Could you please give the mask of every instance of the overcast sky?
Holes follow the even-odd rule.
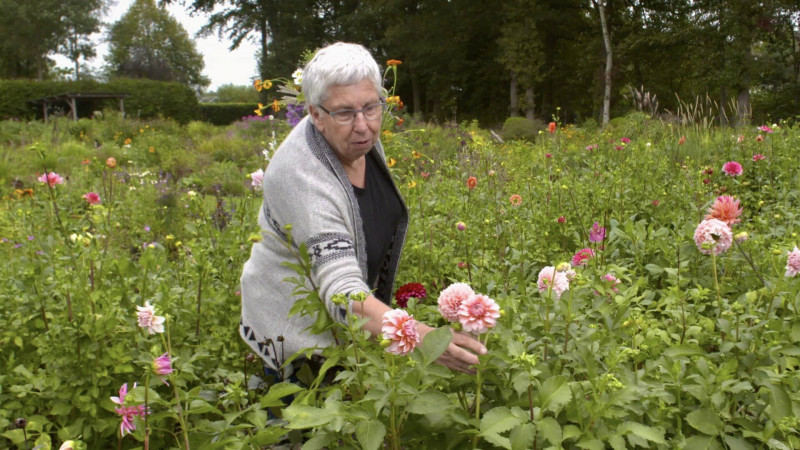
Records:
[[[214,91],[222,84],[250,85],[252,78],[256,76],[256,58],[257,46],[249,42],[244,42],[234,51],[229,51],[230,41],[221,41],[215,36],[199,39],[195,38],[196,33],[206,22],[206,15],[190,17],[186,9],[179,4],[173,3],[168,9],[170,15],[179,21],[195,41],[197,49],[203,54],[205,65],[203,72],[211,81],[208,91]],[[110,8],[108,15],[102,20],[109,25],[117,21],[130,7],[134,0],[117,0],[117,4]],[[97,56],[87,63],[98,70],[104,63],[104,57],[108,50],[108,45],[104,41],[105,33],[92,36],[97,44]],[[65,57],[59,55],[55,57],[58,66],[73,69],[73,64]]]

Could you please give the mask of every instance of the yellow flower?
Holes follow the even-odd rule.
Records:
[[[265,106],[261,103],[258,103],[258,108],[253,111],[259,116],[261,116],[263,115],[262,110],[264,107]]]
[[[387,138],[392,136],[394,134],[389,130],[385,130],[381,133]]]
[[[412,156],[414,159],[418,159],[422,157],[422,154],[418,152],[415,150],[412,151]]]
[[[155,151],[155,148],[152,146],[149,147],[149,152],[152,153],[156,152]]]
[[[388,161],[387,162],[387,166],[389,167],[393,167],[396,163],[396,162],[395,158],[390,157]]]
[[[254,82],[254,88],[255,88],[257,92],[261,92],[261,91],[263,88],[262,80],[258,79],[257,78]]]
[[[143,133],[144,133],[144,131],[141,127],[139,130],[140,134]]]
[[[273,99],[272,108],[274,112],[276,112],[280,111],[280,106],[281,106],[278,100],[276,98],[274,101]]]
[[[416,181],[413,180],[409,182],[408,185],[409,188],[413,188],[417,185]]]

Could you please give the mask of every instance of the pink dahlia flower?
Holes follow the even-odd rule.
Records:
[[[54,172],[49,172],[44,174],[43,174],[37,178],[41,183],[45,183],[52,187],[58,184],[63,184],[64,180],[60,175]]]
[[[468,285],[464,283],[454,283],[441,292],[438,299],[438,308],[443,318],[451,322],[459,321],[459,317],[458,313],[462,302],[466,300],[471,296],[475,294],[472,288]]]
[[[94,205],[100,203],[100,198],[98,194],[94,192],[89,192],[85,194],[84,193],[83,197],[90,205]]]
[[[155,313],[155,308],[146,301],[144,306],[137,306],[137,314],[138,326],[147,330],[149,334],[162,333],[164,332],[164,326],[165,318],[162,316],[157,316]]]
[[[702,221],[695,230],[694,239],[697,247],[701,253],[709,254],[713,251],[716,255],[723,253],[732,245],[733,236],[730,228],[726,223],[720,220],[712,218]]]
[[[405,311],[401,309],[395,309],[384,312],[382,323],[382,329],[383,339],[390,341],[390,345],[385,349],[389,352],[396,355],[407,355],[412,351],[420,341],[416,323],[413,318]]]
[[[738,218],[742,213],[743,209],[739,207],[739,200],[731,196],[724,195],[716,198],[715,202],[709,209],[705,219],[717,219],[725,223],[729,226],[740,222],[742,221]]]
[[[538,273],[538,288],[540,293],[543,293],[549,290],[551,290],[556,293],[556,297],[559,299],[563,292],[569,289],[569,281],[565,272],[556,271],[555,267],[551,266],[546,266]]]
[[[124,405],[127,394],[127,382],[120,387],[119,396],[114,396],[110,397],[111,401],[120,406],[115,408],[115,410],[121,417],[120,431],[122,436],[135,430],[136,426],[133,418],[136,416],[144,417],[147,413],[144,405],[130,406],[126,406]],[[134,382],[134,388],[137,386]]]
[[[608,273],[601,278],[606,282],[610,284],[610,288],[613,292],[618,293],[619,289],[615,287],[622,282],[613,275],[614,274]]]
[[[742,165],[735,161],[729,161],[724,164],[722,168],[723,173],[727,175],[735,177],[741,175],[743,171]]]
[[[165,353],[160,356],[154,359],[152,366],[155,374],[162,376],[171,374],[173,371],[172,363],[170,357],[168,353]]]
[[[758,127],[758,130],[767,133],[772,133],[773,131],[773,130],[770,126],[766,125],[764,125]]]
[[[518,194],[514,194],[510,196],[509,200],[511,205],[516,207],[521,205],[522,201],[522,197]]]
[[[595,243],[599,243],[604,240],[605,236],[606,229],[600,226],[598,222],[595,222],[592,227],[589,234],[589,238],[590,242]]]
[[[425,288],[422,284],[413,282],[414,283],[408,283],[398,288],[395,294],[395,299],[398,305],[402,308],[407,307],[408,299],[413,298],[422,299],[426,298],[427,293]]]
[[[575,254],[572,259],[572,266],[581,266],[587,264],[594,256],[594,251],[590,248],[583,248],[585,249],[578,250]]]
[[[789,277],[793,277],[800,273],[800,250],[796,245],[791,252],[788,252],[788,256],[785,276]]]
[[[258,169],[258,170],[250,174],[251,182],[252,187],[260,188],[262,185],[264,173],[263,169]]]
[[[470,333],[479,334],[484,333],[496,325],[496,319],[500,317],[500,308],[494,300],[483,294],[474,294],[461,303],[458,312],[459,319],[463,330]]]
[[[631,142],[631,139],[626,137],[624,137],[620,138],[620,140],[623,144],[627,144]]]
[[[765,157],[764,155],[759,153],[760,154],[756,154],[752,157],[752,161],[757,162],[765,159]]]

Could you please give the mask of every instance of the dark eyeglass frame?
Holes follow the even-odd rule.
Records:
[[[367,121],[373,121],[381,118],[386,109],[386,102],[382,100],[360,109],[343,109],[331,112],[323,106],[319,104],[317,106],[323,111],[332,117],[337,124],[342,125],[349,125],[355,122],[356,118],[360,112]],[[372,118],[368,117],[366,111],[377,106],[379,108],[380,114]],[[348,116],[347,114],[352,114],[352,116]]]

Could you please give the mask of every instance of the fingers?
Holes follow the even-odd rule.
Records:
[[[454,332],[453,335],[452,343],[456,344],[457,346],[467,348],[478,354],[483,355],[487,353],[487,348],[481,343],[470,335],[460,332]]]

